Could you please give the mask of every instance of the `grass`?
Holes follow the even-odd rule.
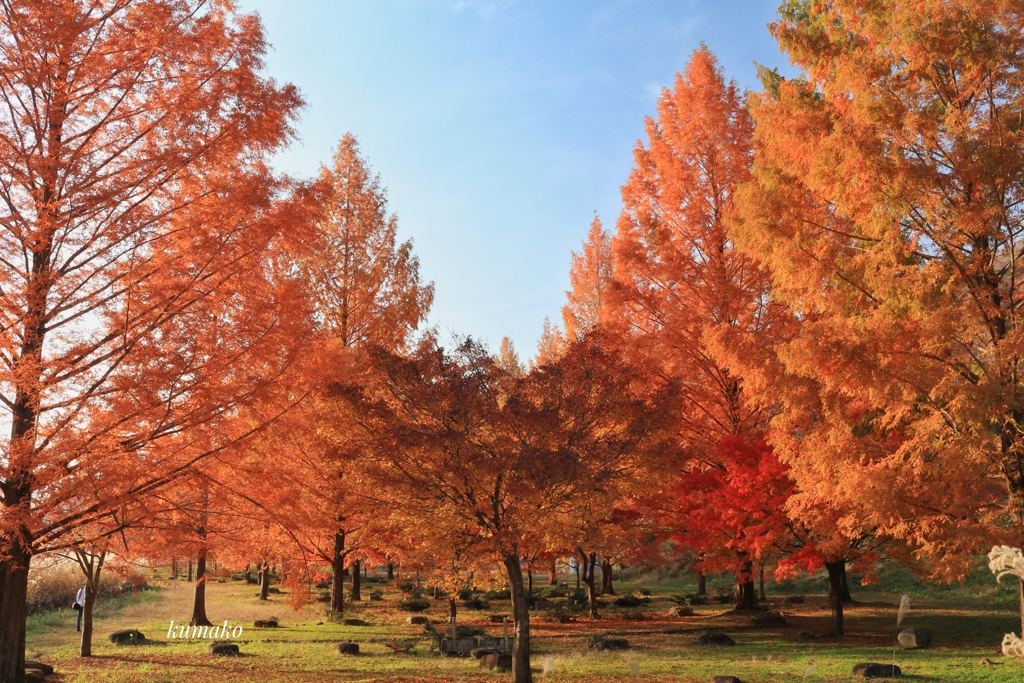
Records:
[[[788,627],[754,628],[745,617],[728,614],[720,604],[695,607],[695,617],[669,618],[670,595],[695,591],[693,583],[677,580],[660,583],[616,583],[619,595],[644,587],[652,592],[652,603],[639,608],[645,620],[626,620],[639,609],[606,606],[599,621],[581,617],[569,624],[547,623],[532,617],[534,678],[545,683],[596,681],[707,682],[715,675],[734,675],[749,683],[801,680],[810,663],[816,668],[807,682],[850,681],[853,664],[866,661],[891,662],[900,592],[909,592],[913,604],[902,626],[932,630],[936,646],[930,650],[897,652],[898,663],[910,681],[1016,683],[1024,678],[1024,664],[998,655],[1002,634],[1020,629],[1014,585],[1001,587],[980,578],[954,591],[921,585],[916,593],[908,578],[895,570],[880,585],[853,594],[858,603],[846,611],[846,639],[802,638],[801,632],[825,633],[830,618],[825,597],[811,579],[769,588],[769,601],[797,592],[808,595],[806,603],[782,607]],[[78,659],[73,610],[60,610],[30,617],[27,652],[55,665],[63,683],[175,683],[211,679],[230,682],[284,683],[342,681],[509,681],[510,675],[479,669],[475,660],[444,659],[430,649],[430,640],[421,627],[406,624],[407,613],[397,609],[401,592],[384,585],[385,600],[356,604],[347,614],[371,623],[365,627],[347,627],[324,618],[322,603],[293,611],[285,605],[286,596],[274,595],[265,604],[254,598],[255,588],[238,582],[208,584],[208,614],[211,621],[243,626],[240,658],[219,658],[205,653],[209,641],[167,639],[168,622],[186,623],[191,611],[191,585],[164,581],[160,589],[110,601],[97,609],[93,659]],[[120,628],[139,628],[154,643],[135,646],[113,646],[105,636]],[[593,651],[586,647],[587,637],[594,634],[627,638],[631,648],[625,652]],[[711,629],[727,632],[737,641],[735,648],[696,646],[697,637]],[[487,622],[487,614],[460,609],[459,624],[481,627],[499,637],[503,627]],[[350,640],[360,644],[361,654],[354,657],[334,655],[333,644]],[[386,642],[414,638],[419,643],[410,654],[393,654]],[[447,600],[432,601],[426,615],[438,623],[447,617]],[[275,616],[282,621],[278,629],[254,629],[252,621]],[[508,601],[491,600],[490,613],[509,613]],[[712,577],[708,586],[728,581]]]

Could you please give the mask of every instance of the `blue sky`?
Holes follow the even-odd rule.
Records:
[[[558,322],[568,283],[570,251],[578,248],[596,211],[611,228],[619,212],[619,189],[629,174],[634,144],[643,134],[643,116],[653,114],[658,95],[702,41],[713,50],[729,76],[748,88],[757,87],[754,62],[774,67],[787,64],[765,27],[774,18],[778,0],[240,0],[240,9],[260,13],[273,48],[266,61],[269,76],[298,85],[308,103],[298,127],[300,139],[277,159],[278,168],[302,176],[313,176],[346,131],[360,140],[363,153],[388,189],[391,209],[398,214],[402,239],[413,238],[424,278],[435,282],[436,294],[431,320],[443,333],[469,334],[488,342],[494,351],[503,336],[510,336],[524,359],[533,355],[545,315]]]

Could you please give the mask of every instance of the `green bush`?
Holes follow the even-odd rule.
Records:
[[[483,593],[484,597],[489,600],[511,600],[511,590],[506,588],[507,589],[494,590],[490,590]]]
[[[426,611],[430,606],[430,601],[425,598],[417,596],[409,596],[402,599],[398,605],[400,610],[415,613]]]
[[[464,599],[464,606],[469,609],[479,611],[489,609],[490,606],[489,601],[479,596],[473,596],[466,599]]]

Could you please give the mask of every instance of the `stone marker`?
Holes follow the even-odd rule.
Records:
[[[697,641],[698,645],[733,646],[737,643],[727,634],[714,632],[700,636]]]
[[[900,667],[890,664],[868,663],[859,663],[853,667],[853,674],[866,678],[897,678],[902,676]]]
[[[26,660],[24,664],[26,669],[32,669],[41,670],[45,676],[54,673],[54,669],[51,665],[31,660]]]
[[[496,668],[502,671],[508,671],[512,669],[512,654],[489,654],[482,656],[479,660],[479,667],[491,670]]]
[[[498,650],[491,648],[482,647],[480,648],[475,648],[470,651],[470,656],[478,660],[484,656],[489,655],[496,655],[500,654]]]
[[[208,650],[209,654],[225,656],[238,656],[240,653],[238,645],[231,643],[213,643],[209,645]]]
[[[913,628],[909,628],[900,632],[898,636],[898,642],[900,646],[905,649],[921,649],[929,647],[931,643],[931,633],[927,631],[918,631]]]
[[[146,641],[145,636],[140,631],[133,629],[128,630],[120,630],[110,634],[109,639],[112,643],[118,644],[135,643],[140,643]]]
[[[359,655],[359,647],[357,643],[350,642],[349,642],[335,644],[334,652],[340,655]]]

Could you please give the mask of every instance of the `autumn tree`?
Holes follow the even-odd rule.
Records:
[[[0,254],[0,320],[0,400],[12,430],[0,454],[0,682],[23,680],[27,572],[32,555],[59,546],[72,531],[106,515],[125,499],[152,491],[241,435],[226,423],[247,400],[269,390],[288,362],[287,350],[296,338],[288,312],[291,291],[284,281],[270,279],[264,255],[280,238],[296,236],[297,203],[281,201],[285,186],[269,174],[263,160],[289,139],[291,122],[300,102],[296,91],[259,75],[266,43],[256,17],[236,14],[230,1],[209,3],[198,0],[29,1],[0,6]]]
[[[353,135],[347,133],[340,142],[329,167],[321,167],[319,181],[325,192],[314,236],[315,248],[295,264],[310,294],[314,333],[329,348],[321,357],[324,365],[311,369],[318,375],[313,382],[329,381],[322,368],[341,368],[344,364],[336,356],[370,343],[390,350],[401,350],[427,315],[433,298],[433,285],[420,280],[418,259],[413,252],[411,240],[398,242],[398,217],[388,213],[386,192],[378,175],[373,175]],[[340,613],[344,608],[343,579],[346,563],[369,517],[350,503],[354,474],[316,443],[315,433],[308,438],[298,435],[293,447],[305,438],[306,447],[293,462],[317,470],[294,476],[296,481],[306,478],[313,483],[315,516],[323,517],[324,510],[332,510],[333,524],[327,543],[304,530],[298,531],[309,541],[304,548],[326,558],[334,570],[331,609]],[[315,430],[336,406],[328,408],[322,396],[314,396],[302,406],[301,415],[307,425],[295,424],[296,430]],[[355,556],[355,571],[359,570],[359,558]]]
[[[724,224],[736,185],[749,179],[753,126],[736,83],[727,83],[711,53],[704,47],[694,52],[683,73],[677,74],[673,88],[664,90],[657,104],[657,119],[647,119],[647,144],[636,145],[634,170],[622,191],[623,206],[614,237],[614,277],[607,317],[631,352],[644,354],[660,363],[659,374],[682,381],[685,390],[679,406],[680,437],[687,450],[686,471],[727,470],[723,445],[734,438],[753,445],[763,433],[773,412],[771,399],[743,369],[736,355],[763,355],[787,317],[784,309],[772,298],[768,276],[752,258],[736,250]],[[734,548],[741,560],[737,573],[736,608],[750,609],[754,604],[752,549]]]
[[[579,253],[571,252],[570,281],[571,289],[566,292],[566,304],[562,309],[562,315],[566,336],[570,339],[580,339],[602,321],[602,313],[607,301],[607,295],[613,279],[613,266],[612,239],[610,234],[604,230],[599,218],[595,216],[587,236]]]
[[[771,267],[777,292],[805,321],[797,338],[780,351],[792,371],[820,383],[827,411],[842,402],[856,412],[853,425],[837,418],[822,425],[831,443],[860,442],[856,448],[818,452],[851,479],[865,482],[856,495],[874,514],[878,530],[910,543],[938,577],[963,577],[971,555],[999,543],[1021,544],[1024,519],[1024,444],[1020,429],[1022,419],[1018,268],[1024,140],[1019,134],[1024,15],[1016,2],[864,3],[841,0],[832,3],[788,2],[771,31],[806,78],[791,81],[765,71],[765,92],[754,101],[758,146],[753,180],[737,194],[736,240]]]
[[[513,681],[532,681],[529,665],[530,629],[521,561],[523,556],[548,545],[558,530],[569,525],[589,496],[622,483],[665,451],[666,385],[655,386],[602,344],[573,343],[557,364],[546,364],[521,377],[508,374],[482,347],[468,340],[452,353],[427,340],[408,358],[374,348],[367,351],[364,373],[352,384],[335,389],[349,404],[350,426],[339,426],[339,445],[360,453],[368,476],[378,483],[375,495],[391,503],[386,508],[399,527],[426,549],[443,548],[450,557],[457,542],[465,565],[473,561],[502,566],[511,587],[515,627]]]

